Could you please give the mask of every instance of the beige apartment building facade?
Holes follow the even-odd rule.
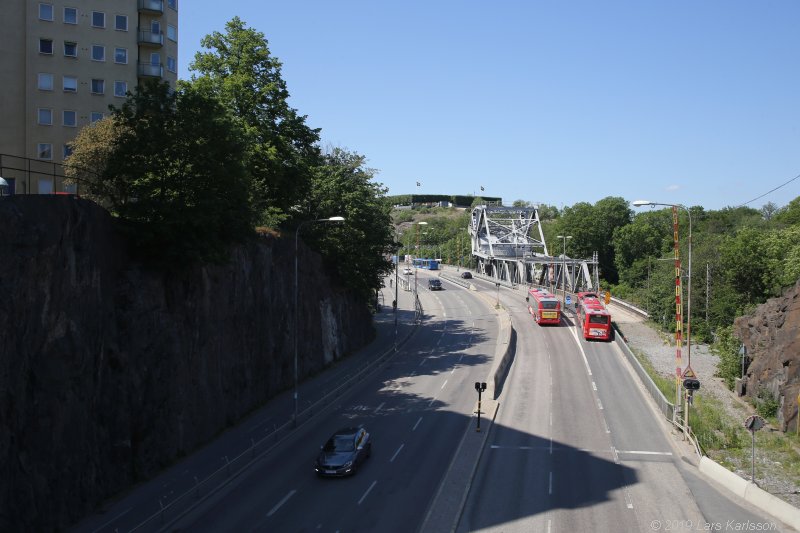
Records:
[[[4,0],[3,15],[0,19],[0,77],[4,82],[0,102],[0,174],[9,184],[9,194],[48,194],[62,192],[77,192],[63,185],[61,163],[70,153],[69,143],[80,129],[108,115],[110,106],[122,106],[128,91],[133,91],[137,84],[150,79],[166,80],[174,86],[177,78],[178,40],[178,0]]]

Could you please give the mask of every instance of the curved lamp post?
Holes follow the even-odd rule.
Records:
[[[333,217],[322,219],[309,220],[301,222],[296,229],[294,254],[295,258],[294,265],[294,307],[293,320],[294,330],[293,334],[294,340],[294,406],[293,425],[297,426],[298,408],[298,313],[298,243],[300,230],[305,224],[309,224],[321,222],[341,222],[345,220],[342,216],[334,216]]]

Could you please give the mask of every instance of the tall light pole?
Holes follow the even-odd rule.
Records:
[[[566,241],[573,237],[570,235],[557,235],[557,238],[561,238],[563,241],[562,266],[562,286],[564,298],[566,302],[566,291],[565,278],[566,256]]]
[[[687,315],[686,319],[687,327],[687,333],[686,337],[687,347],[687,368],[691,368],[691,297],[692,275],[692,221],[690,209],[681,204],[674,204],[654,202],[646,200],[637,200],[632,203],[635,207],[639,207],[647,205],[654,206],[658,205],[672,208],[674,221],[674,239],[676,243],[676,274],[679,280],[680,272],[680,266],[677,245],[678,234],[677,227],[677,209],[682,208],[687,212],[689,223],[688,246],[688,256],[687,293]],[[678,347],[676,361],[677,365],[676,374],[676,401],[678,401],[679,396],[679,383],[682,373],[680,358],[680,344]]]
[[[294,304],[293,323],[294,329],[293,333],[294,341],[294,408],[293,425],[297,426],[298,408],[298,248],[299,234],[302,227],[306,224],[322,222],[340,222],[346,220],[340,216],[333,216],[333,217],[322,219],[309,220],[301,222],[296,229],[294,257]]]
[[[416,250],[414,259],[419,259],[420,241],[420,226],[429,224],[424,221],[420,221],[416,223],[416,238],[417,242],[416,245]],[[414,289],[415,305],[416,307],[417,287],[417,265],[413,265],[414,267],[414,278],[415,284]]]

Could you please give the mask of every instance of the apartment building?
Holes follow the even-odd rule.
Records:
[[[177,80],[178,36],[178,0],[4,0],[3,13],[0,20],[0,78],[4,81],[0,92],[0,174],[9,184],[10,194],[48,194],[56,192],[75,192],[64,188],[60,163],[70,152],[68,144],[82,128],[108,114],[110,105],[119,106],[124,102],[126,93],[146,79],[162,79],[174,85]]]

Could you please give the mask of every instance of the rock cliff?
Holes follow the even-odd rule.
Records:
[[[782,431],[795,431],[798,423],[798,394],[800,394],[800,279],[797,284],[780,297],[771,299],[756,308],[752,314],[737,318],[734,325],[735,334],[744,344],[751,362],[746,373],[746,394],[751,397],[757,396],[759,391],[767,389],[779,403],[777,418]]]
[[[153,474],[205,442],[280,391],[291,386],[293,379],[293,329],[287,315],[293,306],[294,239],[266,237],[234,249],[227,265],[195,265],[171,274],[150,271],[130,262],[124,241],[115,231],[109,213],[91,202],[68,196],[19,196],[0,199],[0,443],[0,531],[58,530],[90,513],[104,499]],[[329,284],[319,256],[301,247],[299,282],[299,364],[301,378],[367,343],[374,336],[369,310]]]

